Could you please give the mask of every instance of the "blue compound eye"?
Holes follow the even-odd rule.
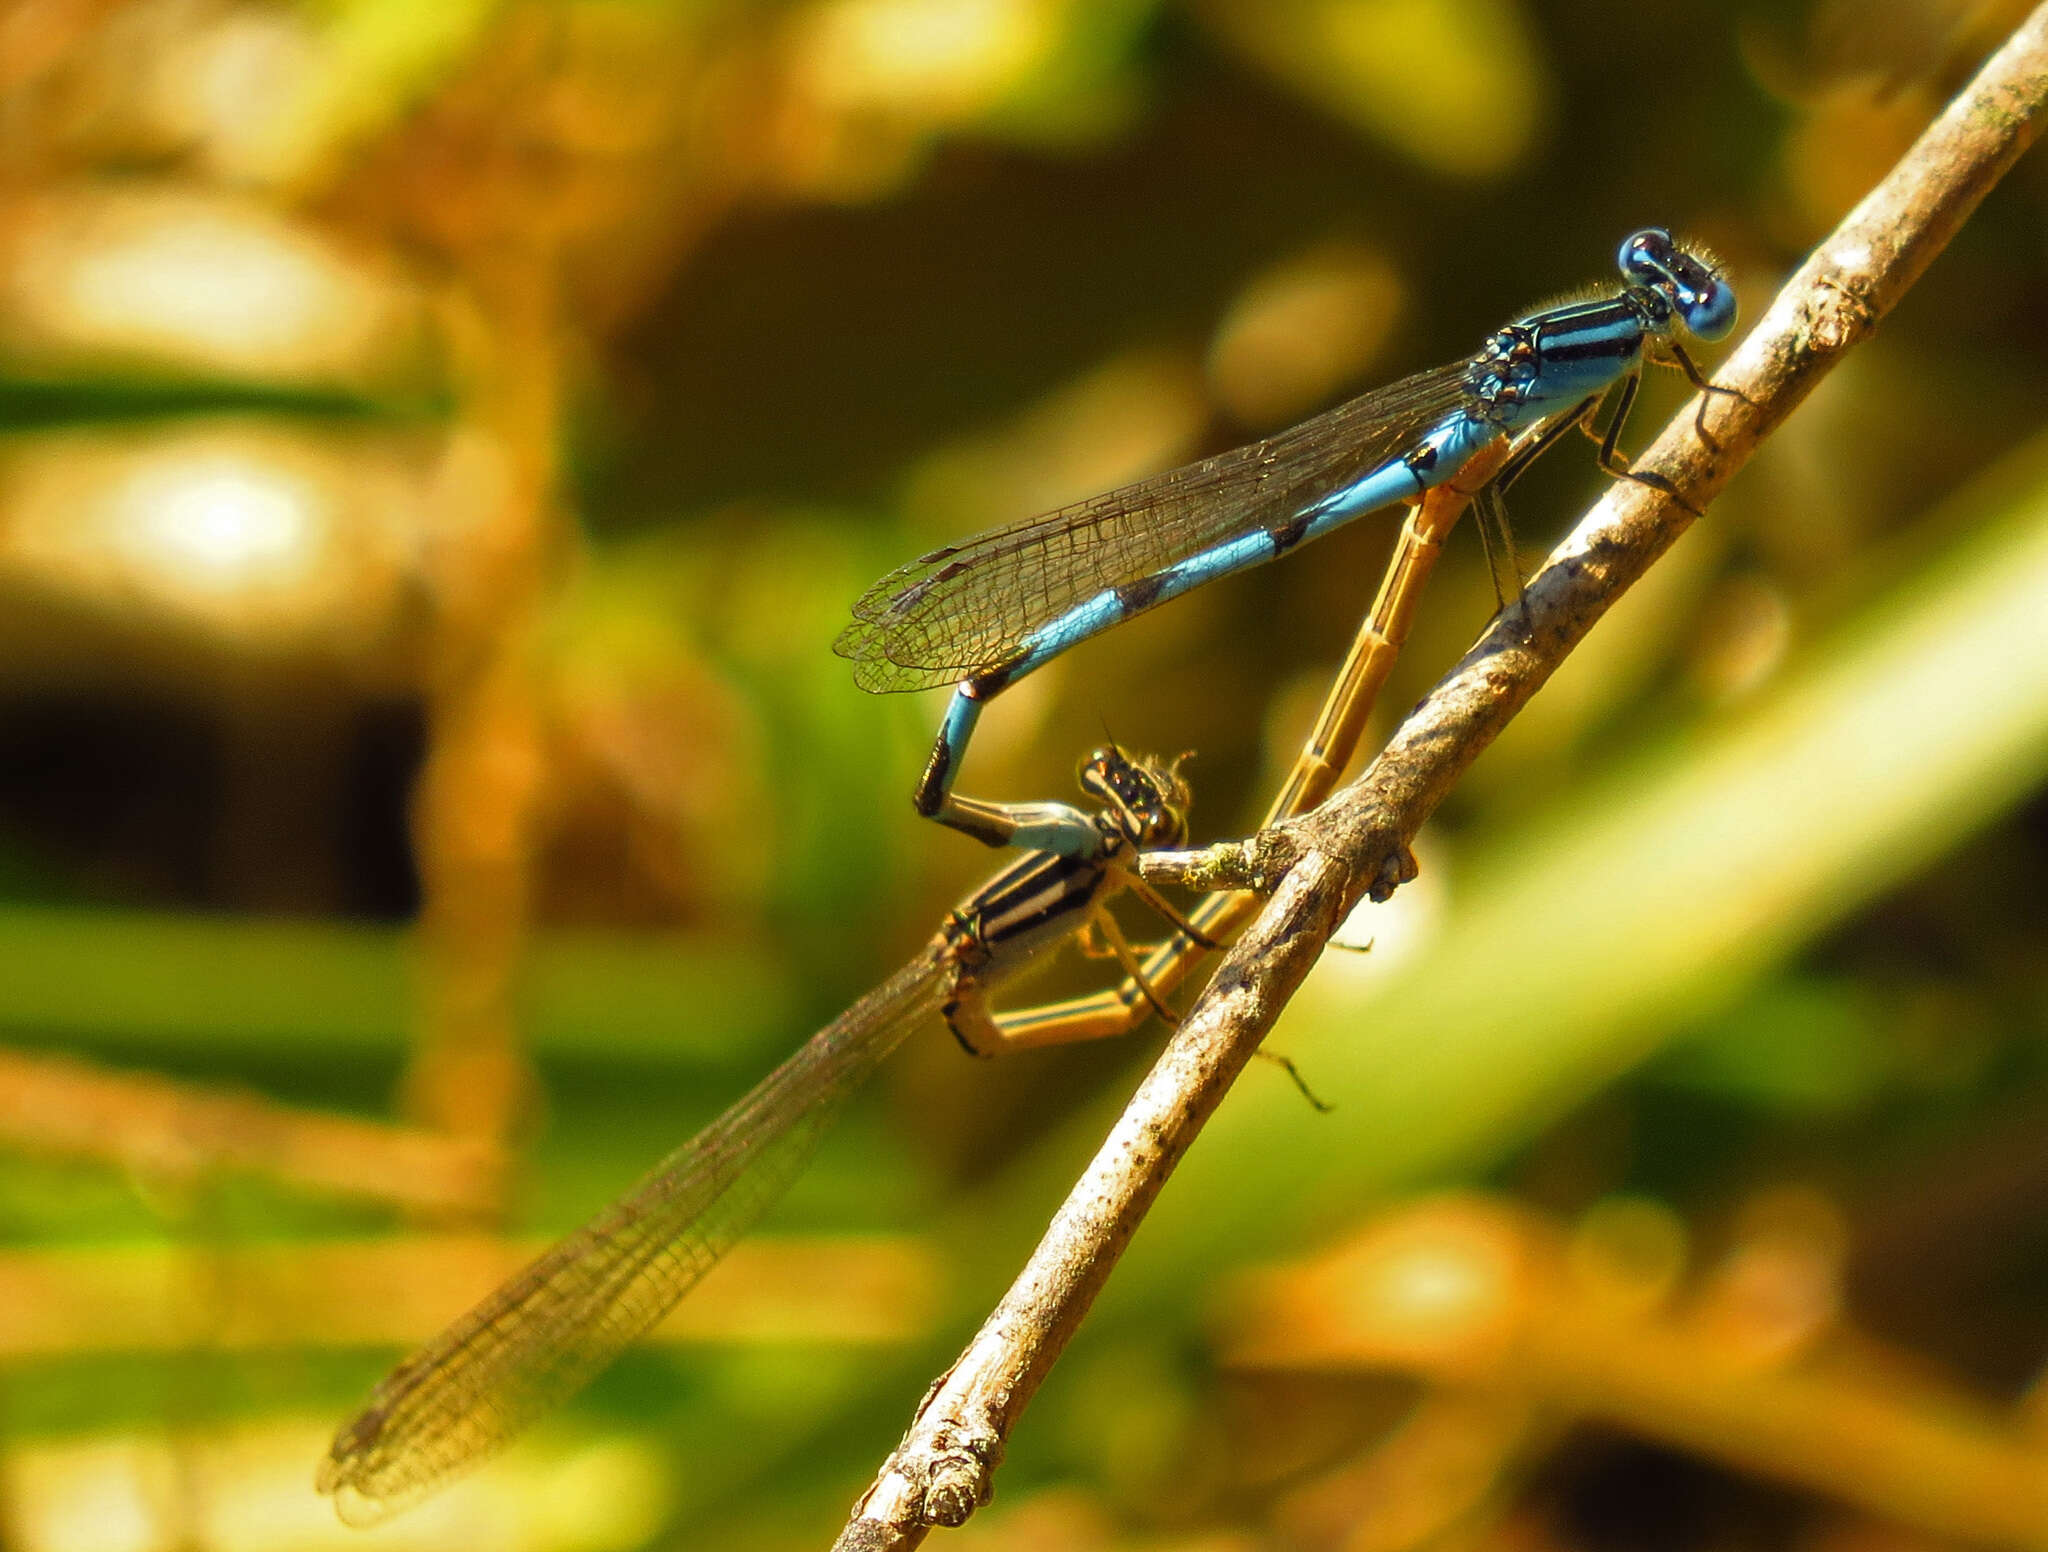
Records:
[[[1680,314],[1688,330],[1702,341],[1718,341],[1727,335],[1737,319],[1737,299],[1733,288],[1712,268],[1695,260],[1691,264],[1701,272],[1698,282],[1682,287],[1678,300]]]
[[[1651,227],[1630,234],[1621,244],[1617,257],[1617,266],[1632,284],[1655,286],[1670,279],[1670,266],[1680,253],[1670,233],[1662,228]]]

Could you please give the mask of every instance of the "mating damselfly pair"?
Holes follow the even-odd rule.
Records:
[[[1135,854],[1184,840],[1189,793],[1176,768],[1099,749],[1081,773],[1095,806],[987,803],[955,795],[952,781],[982,708],[1000,691],[1082,641],[1201,584],[1277,557],[1359,516],[1402,502],[1414,504],[1384,584],[1269,820],[1314,807],[1348,762],[1446,528],[1470,501],[1497,562],[1509,553],[1499,493],[1560,436],[1591,424],[1610,392],[1617,400],[1597,454],[1602,469],[1678,496],[1658,475],[1629,471],[1617,443],[1645,363],[1675,366],[1703,393],[1695,423],[1703,436],[1707,384],[1680,337],[1716,342],[1733,328],[1736,298],[1715,263],[1660,229],[1643,229],[1620,245],[1621,288],[1535,311],[1500,328],[1469,359],[1405,378],[1267,440],[931,552],[863,594],[836,647],[871,691],[956,686],[916,800],[917,810],[989,843],[1027,852],[957,907],[921,955],[822,1029],[774,1073],[622,1196],[394,1370],[336,1436],[318,1478],[349,1519],[375,1520],[478,1461],[581,1386],[663,1316],[782,1195],[843,1100],[925,1015],[940,1009],[962,1043],[982,1052],[1122,1033],[1158,1011],[1204,953],[1248,918],[1249,896],[1211,896],[1185,919],[1137,880]],[[1119,988],[1044,1009],[991,1009],[987,991],[1052,942],[1084,936],[1124,968]],[[1121,890],[1138,892],[1174,925],[1170,938],[1142,954],[1127,942],[1105,906]]]

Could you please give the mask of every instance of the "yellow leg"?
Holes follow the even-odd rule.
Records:
[[[1503,442],[1478,454],[1456,479],[1432,490],[1409,511],[1387,572],[1297,760],[1263,822],[1268,826],[1318,807],[1335,788],[1354,755],[1374,703],[1408,635],[1420,593],[1457,518],[1509,455]],[[1249,894],[1216,894],[1204,900],[1184,918],[1135,879],[1133,890],[1177,925],[1176,935],[1126,965],[1127,976],[1117,987],[1095,994],[1012,1012],[997,1012],[982,1004],[983,1034],[1005,1049],[1114,1037],[1138,1028],[1196,970],[1209,951],[1235,935],[1259,909],[1259,898]],[[1412,876],[1412,861],[1404,865],[1402,881]]]
[[[1176,929],[1178,934],[1205,950],[1216,950],[1223,945],[1206,932],[1191,915],[1184,913],[1134,873],[1122,873],[1117,886],[1129,891]]]
[[[1099,917],[1100,929],[1126,974],[1152,1011],[1170,1025],[1178,1026],[1179,1016],[1145,975],[1142,963],[1113,917],[1103,910]]]
[[[1114,991],[1008,1014],[997,1013],[988,1006],[988,988],[977,976],[963,975],[957,979],[943,1013],[957,1040],[974,1055],[989,1056],[1042,1046],[1117,1035],[1134,1028],[1154,1013],[1173,1025],[1179,1016],[1147,979],[1141,959],[1113,917],[1099,906],[1076,938],[1093,940],[1091,952],[1118,959],[1127,979]],[[1074,1019],[1066,1010],[1100,1005],[1106,1010],[1100,1019]],[[1134,1000],[1128,1007],[1115,1000],[1127,992]]]

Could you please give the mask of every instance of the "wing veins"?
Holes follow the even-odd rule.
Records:
[[[892,572],[862,595],[833,649],[856,662],[856,680],[870,690],[912,689],[944,683],[1001,665],[1030,633],[1084,598],[1135,580],[1299,509],[1405,449],[1425,428],[1465,401],[1464,362],[1412,376],[1357,398],[1274,436],[940,548]]]
[[[372,1523],[489,1455],[538,1415],[583,1385],[679,1301],[760,1218],[800,1173],[841,1102],[939,998],[943,983],[934,960],[923,956],[841,1015],[739,1101],[661,1161],[628,1191],[507,1281],[401,1364],[378,1386],[364,1410],[337,1434],[318,1481],[353,1522]]]

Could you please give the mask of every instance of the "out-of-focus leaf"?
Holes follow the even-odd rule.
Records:
[[[1727,1018],[1713,1023],[1656,1068],[1656,1077],[1666,1084],[1715,1094],[1759,1108],[1787,1113],[1828,1115],[1851,1110],[1873,1096],[1887,1077],[1887,1052],[1876,1006],[1852,983],[1808,980],[1791,980],[1743,1001]]]
[[[427,296],[387,261],[377,261],[261,204],[232,196],[165,185],[107,184],[73,188],[14,203],[0,222],[0,379],[85,385],[188,382],[195,397],[230,388],[316,395],[369,404],[428,406],[445,395],[436,364],[436,331]]]
[[[786,45],[795,110],[782,149],[782,176],[810,194],[842,199],[870,198],[908,179],[938,135],[948,132],[992,134],[1024,142],[1069,143],[1099,137],[1128,120],[1132,95],[1123,76],[1132,45],[1159,0],[825,0],[800,12],[789,29]]]
[[[1534,144],[1547,110],[1548,75],[1515,0],[1262,0],[1202,0],[1196,11],[1214,30],[1259,65],[1318,106],[1438,173],[1473,179],[1496,177],[1515,167]]]
[[[409,1031],[413,948],[410,934],[394,928],[9,906],[0,909],[0,1027],[15,1039],[86,1038],[132,1050],[227,1052],[287,1048],[397,1052]],[[525,982],[531,1039],[538,1048],[654,1055],[719,1062],[770,1050],[791,1028],[790,989],[776,965],[748,947],[720,939],[549,934],[537,944]]]
[[[303,185],[317,182],[338,164],[342,152],[406,112],[477,43],[500,8],[500,0],[439,0],[425,5],[406,0],[327,0],[311,68],[298,95],[280,110],[268,133],[268,176],[280,184]]]

